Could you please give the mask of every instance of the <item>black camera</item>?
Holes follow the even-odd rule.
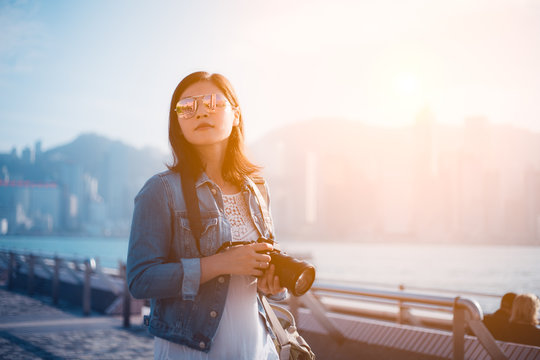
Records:
[[[275,250],[260,252],[271,256],[270,264],[274,264],[275,268],[275,274],[280,278],[280,285],[286,288],[295,296],[301,296],[307,292],[311,287],[315,279],[315,267],[306,261],[294,258],[276,249]],[[265,242],[274,245],[273,241],[263,238],[259,238],[257,242]]]

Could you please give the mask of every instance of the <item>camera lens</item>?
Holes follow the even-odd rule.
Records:
[[[314,281],[315,275],[313,268],[306,268],[301,274],[296,281],[294,294],[299,294],[301,295],[307,292],[311,287]]]
[[[276,273],[280,280],[280,284],[288,289],[295,296],[301,296],[310,289],[315,279],[315,268],[310,264],[304,261],[292,257],[285,254],[274,251],[270,253],[272,258],[271,263],[275,265]]]

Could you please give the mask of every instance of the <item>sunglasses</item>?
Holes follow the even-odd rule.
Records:
[[[203,105],[207,112],[214,113],[218,109],[229,109],[233,108],[233,107],[225,96],[221,94],[210,94],[206,95],[203,95],[187,97],[179,100],[176,106],[175,110],[179,117],[186,118],[190,118],[194,116],[198,109],[199,99],[201,100]]]

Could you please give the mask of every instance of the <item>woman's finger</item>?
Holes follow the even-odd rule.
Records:
[[[275,269],[275,267],[272,263],[269,268],[267,270],[265,274],[266,281],[268,289],[270,294],[273,294],[273,290],[272,288],[274,275]]]
[[[259,269],[265,269],[269,267],[269,263],[264,261],[257,261],[255,267]]]
[[[264,275],[263,271],[255,269],[253,269],[250,275],[257,277],[262,277],[263,273]]]
[[[275,266],[274,264],[270,264],[269,268],[267,270],[265,276],[266,274],[267,281],[269,285],[272,283],[273,278],[275,270]]]
[[[253,250],[257,251],[255,252],[269,251],[273,250],[273,246],[271,244],[265,243],[255,243],[247,246],[251,246]]]
[[[281,291],[282,289],[279,278],[278,276],[274,276],[274,278],[272,284],[272,290],[274,294],[275,294]]]
[[[265,262],[270,262],[272,257],[266,254],[257,254],[253,257],[258,261]]]
[[[258,289],[265,294],[267,294],[269,291],[268,282],[267,284],[266,276],[262,276],[258,278]]]
[[[262,275],[264,276],[259,277],[258,280],[258,284],[260,288],[268,289],[268,284],[266,276]]]

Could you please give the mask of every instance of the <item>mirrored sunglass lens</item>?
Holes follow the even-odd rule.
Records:
[[[215,95],[209,94],[211,95],[205,95],[202,100],[203,104],[207,110],[213,110],[215,107]],[[214,100],[213,98],[214,96]]]
[[[190,115],[195,112],[195,108],[196,104],[195,99],[191,98],[185,98],[187,99],[183,99],[178,102],[176,107],[176,111],[179,115],[186,116]]]
[[[208,95],[204,96],[203,101],[204,106],[209,110],[214,110],[218,108],[222,109],[228,107],[230,103],[229,102],[225,96],[221,94],[211,94],[213,95]]]
[[[229,104],[228,100],[227,99],[224,95],[218,94],[216,94],[216,101],[215,106],[218,108],[224,108],[228,106]]]

